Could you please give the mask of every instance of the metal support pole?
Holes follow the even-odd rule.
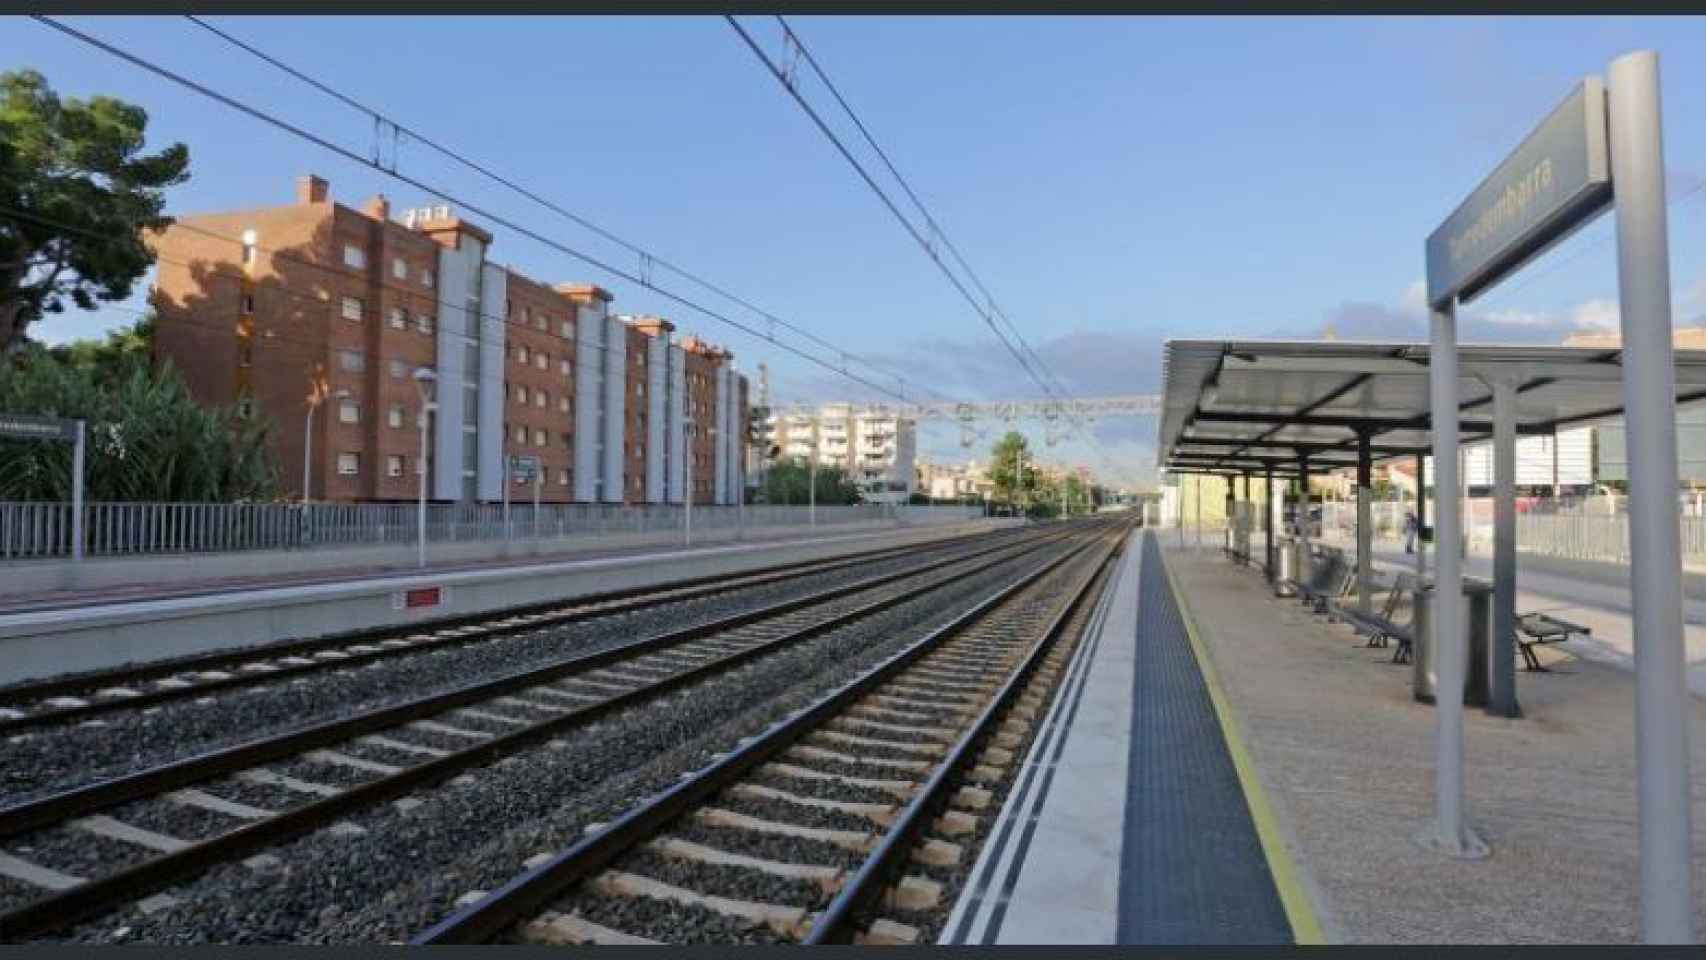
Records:
[[[310,402],[305,420],[304,457],[303,470],[303,487],[302,498],[305,505],[310,499],[311,474],[310,470],[312,443],[312,425],[316,404]]]
[[[533,473],[533,515],[532,519],[533,537],[536,541],[540,537],[539,523],[542,476],[544,468],[542,464],[536,463]]]
[[[1486,712],[1495,716],[1520,717],[1515,688],[1516,524],[1515,499],[1516,450],[1516,383],[1507,378],[1499,378],[1493,382],[1494,440],[1493,456],[1494,494],[1493,596],[1490,681],[1491,687]]]
[[[1310,476],[1307,455],[1299,456],[1299,496],[1297,512],[1301,555],[1301,568],[1294,572],[1301,582],[1307,582],[1312,566],[1312,556],[1310,538],[1312,524],[1309,485]]]
[[[1196,532],[1195,541],[1195,549],[1200,551],[1202,543],[1202,482],[1203,474],[1195,474],[1195,528]]]
[[[1372,613],[1371,581],[1373,540],[1371,509],[1372,485],[1372,460],[1370,434],[1367,430],[1359,430],[1357,434],[1356,546],[1357,550],[1357,583],[1358,609],[1364,614]]]
[[[84,555],[84,503],[86,422],[79,419],[76,423],[73,457],[72,474],[73,509],[72,518],[72,556],[74,563],[81,563]]]
[[[1486,857],[1489,849],[1467,824],[1464,813],[1463,759],[1463,698],[1465,682],[1462,576],[1463,531],[1459,495],[1458,368],[1454,302],[1434,307],[1431,316],[1430,371],[1430,402],[1436,485],[1437,575],[1430,614],[1436,672],[1436,816],[1417,838],[1422,845],[1452,857],[1468,859]]]
[[[1263,495],[1263,524],[1265,547],[1265,575],[1268,582],[1273,583],[1276,577],[1273,535],[1273,465],[1269,463],[1265,466]]]
[[[1416,517],[1415,560],[1418,590],[1425,583],[1426,567],[1426,544],[1421,533],[1427,527],[1426,493],[1425,474],[1426,454],[1417,454],[1415,458],[1416,474]]]
[[[503,495],[502,501],[503,511],[503,518],[506,540],[511,539],[512,535],[511,516],[511,475],[510,471],[512,458],[506,454],[503,458],[503,471],[502,475]]]
[[[1691,710],[1681,624],[1680,543],[1670,275],[1657,54],[1649,50],[1621,56],[1609,65],[1607,79],[1610,162],[1615,193],[1628,471],[1635,673],[1642,938],[1648,943],[1688,943],[1694,941],[1688,725]]]
[[[418,536],[418,567],[426,567],[427,464],[428,442],[427,431],[430,405],[423,403],[419,416],[420,447],[418,461],[419,484],[418,489],[417,530]]]
[[[684,482],[686,489],[684,504],[684,546],[690,547],[692,542],[692,529],[691,520],[694,495],[694,488],[692,478],[692,469],[694,460],[692,426],[691,422],[684,425],[686,435],[685,446],[687,451],[684,466],[685,477]]]

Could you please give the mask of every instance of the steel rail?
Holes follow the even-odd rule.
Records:
[[[139,897],[169,882],[327,824],[343,814],[451,777],[603,717],[947,586],[966,575],[988,569],[1046,547],[1063,538],[1050,536],[1020,544],[1018,549],[958,573],[882,599],[597,702],[571,708],[557,716],[466,749],[405,768],[399,772],[275,814],[270,817],[24,905],[0,915],[0,941],[10,941],[55,930]],[[8,821],[0,836],[63,821],[133,799],[150,796],[330,744],[508,693],[503,691],[424,705],[419,701],[170,764],[128,777],[58,794],[0,812]],[[609,653],[652,652],[660,637],[580,658],[576,664],[597,659],[600,664],[625,659]],[[886,581],[920,573],[915,571],[875,579]],[[539,685],[537,681],[516,685],[516,689]],[[756,618],[743,615],[731,619],[749,622]],[[797,601],[777,605],[796,608]],[[708,632],[692,627],[695,636]]]
[[[411,945],[464,944],[485,942],[548,907],[551,902],[713,795],[779,753],[850,703],[881,684],[1095,544],[1095,538],[1089,538],[1045,564],[1016,577],[967,610],[808,707],[779,722],[742,747],[662,793],[478,901],[459,910],[410,940]]]
[[[675,629],[617,646],[409,700],[350,717],[329,720],[274,737],[244,742],[135,773],[66,790],[24,803],[0,808],[0,839],[64,819],[262,763],[504,695],[768,619],[931,571],[917,567],[874,577],[731,615],[708,623]],[[961,558],[959,562],[1017,547],[1016,556],[1049,542],[1048,536],[1036,540],[987,549]],[[934,583],[899,596],[904,599],[940,585]],[[831,629],[841,621],[834,617],[815,626]],[[867,604],[847,616],[873,612]],[[985,566],[1008,559],[999,557]]]
[[[431,641],[298,665],[277,665],[274,670],[194,683],[187,687],[158,689],[124,697],[0,718],[0,736],[34,728],[83,720],[107,713],[196,697],[212,691],[269,682],[315,672],[485,640],[534,629],[566,625],[838,570],[875,560],[904,555],[911,547],[894,547],[865,552],[828,561],[801,561],[730,576],[708,575],[647,587],[607,591],[572,598],[477,614],[262,645],[144,665],[0,687],[0,702],[20,707],[58,696],[264,661],[347,646],[377,643],[403,634],[483,627],[480,633],[438,638]],[[488,627],[494,621],[564,609],[565,605],[575,608],[526,623]],[[931,543],[950,547],[985,535],[974,534]],[[1000,537],[1000,543],[1014,543],[1016,538]]]
[[[1073,617],[1089,599],[1102,593],[1113,563],[1123,549],[1123,536],[1103,558],[1043,631],[1024,660],[1011,675],[908,804],[876,848],[820,914],[814,918],[805,944],[852,944],[858,932],[858,923],[865,911],[877,904],[884,890],[906,865],[910,850],[936,814],[946,808],[952,796],[952,787],[997,727],[999,721],[1066,631]]]

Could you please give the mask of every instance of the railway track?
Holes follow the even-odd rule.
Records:
[[[688,579],[655,587],[599,593],[569,601],[488,614],[336,636],[298,639],[136,666],[80,674],[0,687],[0,738],[45,727],[85,722],[113,713],[146,709],[169,703],[196,700],[232,690],[297,679],[325,671],[346,670],[395,659],[487,642],[525,632],[629,615],[667,605],[721,596],[752,588],[806,580],[876,562],[919,555],[918,548],[896,546],[835,559],[782,565],[732,577],[714,576]],[[949,554],[981,539],[989,550],[1024,536],[975,534],[929,544],[923,552]]]
[[[992,792],[1015,762],[1104,585],[1126,529],[1122,524],[1046,565],[1013,578],[984,601],[680,783],[541,862],[494,892],[470,891],[462,908],[412,939],[415,944],[501,942],[625,944],[698,942],[919,943],[918,917],[949,910],[939,876],[975,859],[967,844],[991,809]]]
[[[9,942],[40,935],[126,904],[139,903],[145,912],[170,904],[150,895],[173,882],[321,828],[359,830],[341,819],[389,800],[418,804],[409,792],[454,784],[472,770],[506,760],[536,745],[567,746],[564,737],[634,708],[662,706],[669,695],[946,588],[962,579],[1042,553],[1059,553],[1070,531],[1052,531],[915,569],[879,576],[576,657],[226,748],[0,809],[0,901],[12,907],[0,916],[0,940]]]

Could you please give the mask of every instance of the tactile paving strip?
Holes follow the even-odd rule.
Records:
[[[1290,944],[1294,939],[1212,703],[1163,566],[1164,560],[1154,535],[1145,533],[1139,608],[1128,785],[1120,882],[1119,944]]]

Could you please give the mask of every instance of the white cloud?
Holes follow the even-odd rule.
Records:
[[[1620,322],[1620,309],[1617,301],[1604,299],[1596,299],[1580,304],[1571,311],[1571,321],[1580,329],[1606,330],[1619,328]]]
[[[1404,292],[1401,307],[1407,312],[1427,315],[1429,306],[1426,295],[1426,285],[1424,280],[1419,279],[1412,282]]]

